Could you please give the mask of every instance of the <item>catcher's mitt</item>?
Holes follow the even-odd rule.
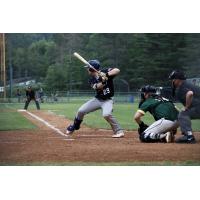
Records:
[[[138,131],[139,135],[143,133],[148,127],[148,125],[147,125],[143,122],[142,121],[140,125],[139,123],[139,126]]]

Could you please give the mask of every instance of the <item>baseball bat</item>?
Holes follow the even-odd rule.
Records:
[[[99,71],[95,69],[92,65],[88,64],[90,63],[84,59],[81,55],[76,52],[74,52],[73,55],[78,59],[85,64],[90,68],[95,71],[95,72],[100,73]]]

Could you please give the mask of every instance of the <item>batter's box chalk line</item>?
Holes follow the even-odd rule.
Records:
[[[32,117],[46,125],[46,126],[50,128],[59,134],[67,138],[63,140],[71,141],[76,139],[68,138],[68,136],[64,134],[61,130],[55,127],[48,122],[34,114],[28,111],[23,109],[19,109],[18,112],[25,112],[31,116]]]

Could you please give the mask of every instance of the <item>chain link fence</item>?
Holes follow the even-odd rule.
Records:
[[[44,92],[42,95],[40,94],[36,91],[36,97],[40,102],[45,103],[54,103],[58,102],[58,103],[77,102],[81,102],[86,101],[94,97],[96,92],[84,90],[86,91],[66,91],[48,92]],[[115,92],[114,98],[113,98],[115,102],[124,103],[131,103],[138,102],[140,94],[138,93],[140,92]],[[7,99],[0,98],[0,102],[4,102],[7,103],[7,102],[14,103],[24,103],[26,99],[25,93],[20,96],[16,96],[12,98],[5,98]]]

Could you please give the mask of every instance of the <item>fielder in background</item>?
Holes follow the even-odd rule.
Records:
[[[112,114],[113,108],[113,101],[112,97],[114,96],[114,91],[113,78],[121,71],[117,68],[114,68],[102,69],[99,74],[98,72],[100,69],[100,62],[97,60],[92,60],[88,61],[90,65],[96,69],[97,71],[96,71],[88,66],[87,70],[90,76],[89,83],[91,86],[96,92],[96,96],[81,106],[78,111],[74,120],[73,124],[67,127],[66,134],[69,135],[80,128],[80,125],[83,120],[84,116],[89,113],[95,111],[99,109],[102,109],[102,114],[104,118],[110,125],[114,133],[115,134],[111,137],[118,138],[122,137],[124,136],[124,132],[115,118]]]
[[[152,86],[148,85],[140,89],[141,93],[141,99],[139,104],[139,108],[135,114],[134,119],[139,126],[138,130],[140,141],[143,142],[149,143],[154,142],[165,142],[169,143],[174,141],[174,134],[175,134],[178,127],[177,116],[178,118],[178,111],[175,107],[173,103],[167,99],[163,98],[163,97],[156,94],[156,88]],[[148,111],[152,115],[156,121],[152,124],[149,126],[145,124],[144,123],[141,119],[145,114]]]
[[[24,108],[26,111],[31,100],[35,101],[35,103],[38,111],[39,109],[40,111],[40,106],[38,100],[36,98],[35,91],[31,88],[33,87],[29,86],[28,87],[26,91],[26,99],[27,97]]]
[[[176,142],[179,143],[196,143],[195,137],[193,136],[192,129],[191,119],[200,119],[200,87],[196,86],[192,84],[187,81],[184,73],[180,71],[176,70],[169,75],[169,78],[172,82],[172,86],[173,94],[184,106],[183,110],[179,113],[178,119],[183,136],[177,139]]]
[[[21,92],[18,88],[17,90],[17,93],[16,94],[18,101],[19,104],[21,100],[21,95],[22,97]]]

